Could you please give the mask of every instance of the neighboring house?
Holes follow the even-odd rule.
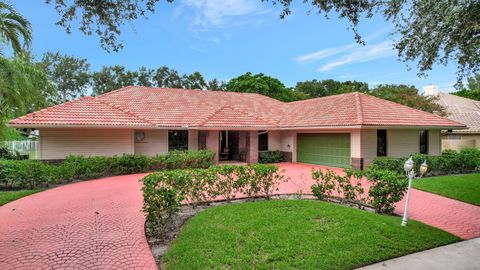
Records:
[[[475,147],[480,148],[480,101],[478,101],[462,97],[446,93],[439,92],[435,85],[431,85],[424,87],[424,94],[429,95],[438,96],[438,102],[447,109],[448,114],[447,118],[466,125],[468,129],[456,130],[445,130],[442,133],[442,149],[446,149],[459,150],[466,147]]]
[[[462,124],[428,113],[357,92],[288,103],[257,94],[210,91],[137,87],[126,87],[97,97],[86,97],[35,112],[10,121],[8,126],[20,128],[36,128],[40,130],[40,158],[46,160],[64,159],[67,155],[106,156],[129,154],[141,154],[151,156],[165,153],[171,150],[197,149],[210,149],[217,153],[216,160],[236,160],[251,163],[258,163],[258,152],[265,150],[281,150],[288,161],[322,164],[331,166],[360,168],[378,156],[400,157],[419,152],[437,155],[441,154],[440,130],[464,128]]]

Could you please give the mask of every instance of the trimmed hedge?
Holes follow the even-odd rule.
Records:
[[[274,163],[283,162],[285,161],[284,158],[283,152],[279,151],[280,150],[276,150],[274,151],[259,151],[258,154],[259,163]]]
[[[373,207],[378,213],[393,214],[395,209],[394,205],[402,199],[407,188],[407,178],[403,175],[394,171],[388,170],[379,170],[371,168],[363,171],[348,169],[344,170],[346,176],[341,176],[330,170],[312,170],[312,177],[315,182],[311,187],[312,194],[321,200],[325,200],[334,197],[338,199],[342,202],[351,203],[366,203]],[[361,184],[363,178],[371,184],[367,195],[365,191]]]
[[[183,203],[188,203],[195,207],[197,204],[218,198],[229,201],[235,198],[239,194],[245,197],[250,198],[261,196],[268,198],[274,191],[278,190],[278,185],[286,180],[275,165],[256,164],[247,166],[217,166],[206,169],[174,170],[163,171],[151,174],[142,179],[142,189],[144,198],[143,209],[147,217],[149,232],[154,234],[162,232],[176,214]]]
[[[458,152],[450,150],[445,151],[439,156],[432,156],[421,154],[415,154],[412,156],[415,164],[414,168],[417,173],[421,164],[425,159],[429,167],[429,171],[426,175],[441,175],[465,173],[478,172],[480,171],[480,149],[474,148],[465,148]],[[404,164],[408,157],[399,158],[385,157],[376,157],[369,166],[369,169],[384,170],[389,170],[404,174],[404,169],[403,171]]]
[[[76,180],[84,180],[116,175],[139,173],[161,170],[172,169],[199,168],[209,168],[213,163],[214,152],[210,151],[172,151],[165,155],[161,155],[154,157],[148,157],[140,155],[129,155],[110,157],[93,157],[71,156],[67,157],[62,163],[55,165],[47,164],[38,160],[0,160],[0,189],[12,189],[46,187],[52,184],[57,184],[70,182]]]

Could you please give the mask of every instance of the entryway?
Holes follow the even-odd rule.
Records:
[[[242,160],[242,158],[240,154],[239,147],[239,131],[220,131],[220,135],[219,137],[220,143],[220,147],[219,160],[222,161],[244,161],[244,156]]]

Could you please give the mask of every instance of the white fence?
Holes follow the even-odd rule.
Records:
[[[18,153],[17,152],[21,155],[28,155],[30,160],[31,159],[38,159],[39,147],[39,142],[37,141],[26,140],[24,141],[6,141],[0,142],[0,144],[4,146],[8,149],[14,153]]]

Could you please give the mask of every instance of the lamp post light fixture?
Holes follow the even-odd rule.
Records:
[[[414,166],[413,158],[410,156],[408,160],[405,162],[404,166],[404,170],[406,174],[408,177],[408,185],[407,194],[404,211],[401,226],[406,226],[407,225],[408,215],[409,204],[411,189],[412,182],[415,177]],[[420,167],[420,179],[428,170],[428,166],[426,162],[426,160],[424,160],[424,161]]]

